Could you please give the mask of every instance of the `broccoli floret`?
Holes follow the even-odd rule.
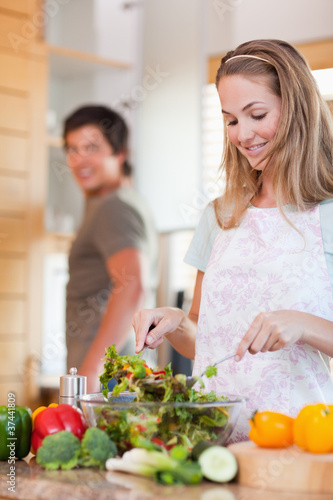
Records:
[[[116,457],[117,453],[117,448],[115,444],[103,430],[96,427],[87,428],[81,443],[80,465],[88,467],[98,467],[101,469],[105,469],[105,463],[108,458]]]
[[[55,470],[60,468],[66,470],[74,468],[78,463],[81,445],[80,440],[75,435],[68,431],[63,430],[51,435],[46,436],[43,440],[42,446],[37,451],[36,462],[47,470]]]

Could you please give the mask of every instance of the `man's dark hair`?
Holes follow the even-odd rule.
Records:
[[[116,154],[123,151],[128,152],[128,139],[129,133],[128,128],[124,120],[119,114],[107,107],[104,106],[88,105],[79,108],[65,119],[63,135],[65,146],[68,133],[81,127],[87,125],[94,125],[98,127]],[[124,175],[129,177],[132,173],[132,167],[126,159],[122,166]]]

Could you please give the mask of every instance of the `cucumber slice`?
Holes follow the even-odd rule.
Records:
[[[195,461],[198,461],[200,456],[208,447],[217,446],[212,443],[207,441],[199,441],[194,447],[192,450],[191,454],[191,458]]]
[[[205,449],[200,455],[198,461],[201,467],[202,473],[205,478],[215,482],[227,482],[233,479],[236,475],[238,468],[237,460],[231,451],[230,451],[225,447],[214,445]]]

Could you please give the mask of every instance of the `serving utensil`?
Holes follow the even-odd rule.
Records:
[[[186,387],[189,388],[193,387],[195,383],[199,381],[205,374],[206,373],[206,369],[198,376],[193,377],[191,376],[187,376],[186,379]],[[214,367],[222,363],[227,360],[232,358],[235,357],[236,353],[234,353],[226,356],[220,359],[214,363],[208,366]],[[153,386],[157,386],[165,384],[163,379],[157,379],[155,380],[149,380],[148,385]],[[145,350],[148,346],[145,345],[140,354]]]
[[[139,359],[142,358],[145,352],[148,348],[148,345],[146,344],[144,344],[144,346],[140,352],[139,353],[138,357]]]
[[[202,373],[198,376],[194,377],[190,376],[186,377],[186,387],[190,388],[200,379],[205,375],[206,371],[206,369],[202,371]],[[214,367],[222,363],[227,360],[235,357],[236,353],[232,353],[218,360],[214,363],[208,366]],[[142,358],[146,350],[149,346],[145,343],[142,349],[139,354],[138,358]],[[156,379],[158,380],[151,381],[148,383],[156,385],[160,385],[163,381]],[[152,324],[149,328],[148,332],[150,332],[156,325]]]
[[[232,353],[234,354],[231,354],[222,358],[214,363],[208,366],[214,367],[223,362],[236,356],[236,353]],[[206,371],[206,368],[199,376],[199,378],[201,378],[205,375]]]
[[[143,347],[139,353],[138,358],[142,358],[143,356],[143,355],[148,348],[149,346],[145,343]],[[149,332],[156,327],[155,326],[154,324],[153,324],[149,326],[148,332]]]
[[[205,375],[207,367],[206,369],[202,371],[202,372],[199,376],[195,377],[187,377],[186,382],[186,386],[190,388],[200,379]],[[214,363],[208,366],[214,367],[225,361],[234,357],[235,357],[236,353],[232,353],[234,354],[230,354],[220,359]]]
[[[193,387],[197,381],[198,382],[203,376],[205,376],[206,371],[207,367],[200,375],[195,377],[189,376],[186,377],[186,387],[189,388]],[[233,353],[228,355],[218,360],[209,366],[214,367],[222,363],[227,360],[235,357],[237,353]],[[145,343],[144,345],[138,356],[138,358],[142,358],[145,352],[149,346]],[[150,386],[151,384],[155,385],[159,385],[164,382],[163,381],[158,379],[149,382]],[[149,332],[156,326],[152,324],[149,328]]]

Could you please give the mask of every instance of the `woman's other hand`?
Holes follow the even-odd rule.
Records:
[[[302,312],[290,310],[279,310],[281,311],[266,312],[260,313],[253,321],[240,343],[237,350],[236,356],[236,360],[242,359],[247,350],[253,355],[259,352],[276,351],[295,343],[301,339],[306,329],[306,318],[308,315]]]
[[[174,332],[178,328],[185,317],[185,313],[181,309],[169,307],[160,307],[162,308],[150,309],[144,309],[135,314],[132,322],[136,336],[136,347],[135,351],[136,353],[140,352],[146,343],[151,348],[155,348],[163,342],[163,336]],[[150,326],[154,327],[149,331]]]

